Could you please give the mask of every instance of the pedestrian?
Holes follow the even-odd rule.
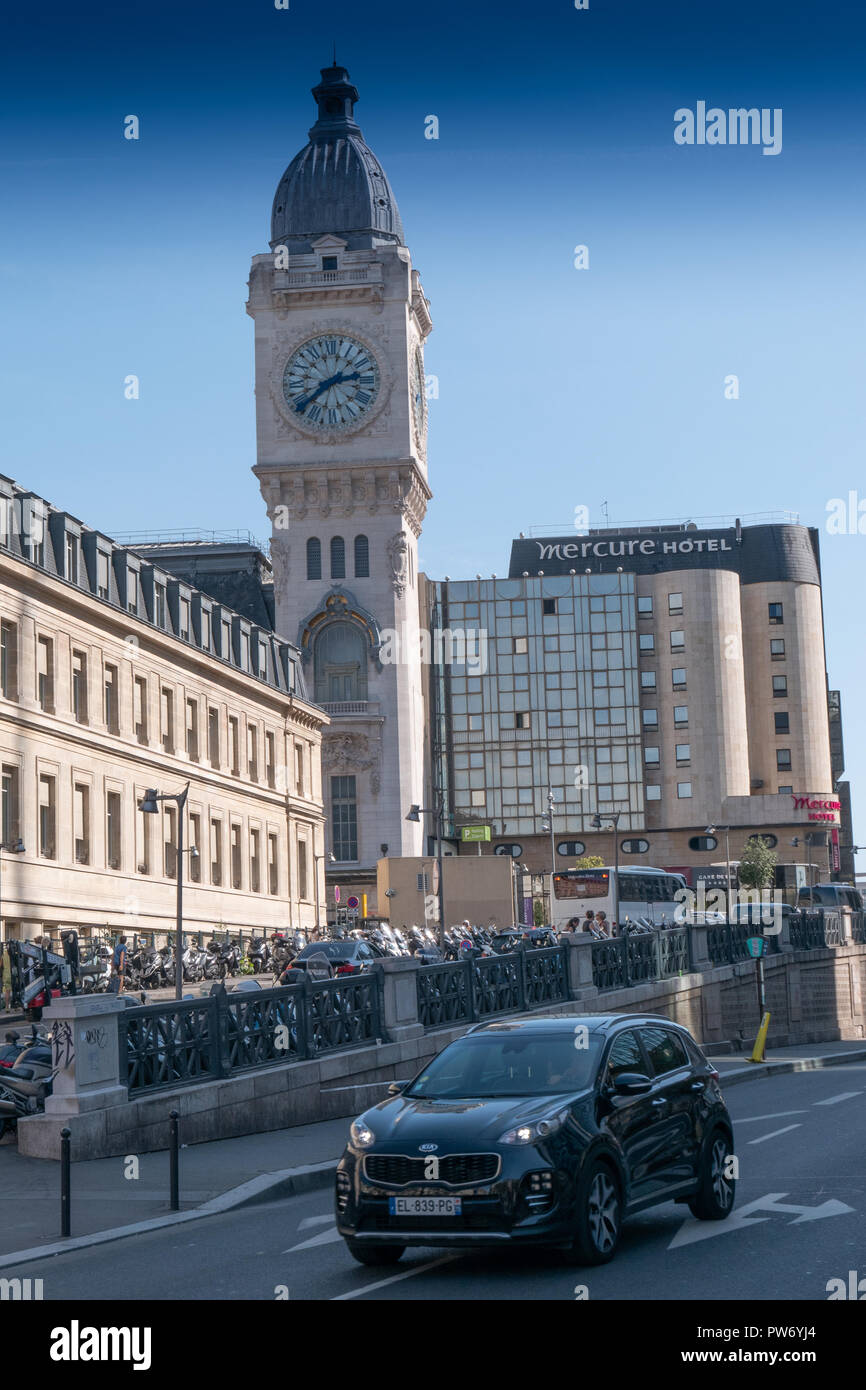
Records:
[[[11,1005],[12,977],[11,960],[8,948],[8,944],[5,941],[2,946],[2,986],[5,1010],[9,1012]]]
[[[111,992],[120,994],[124,993],[125,981],[125,974],[127,959],[127,953],[126,936],[121,934],[115,946],[112,961],[112,976],[117,979],[117,986],[112,988]]]
[[[610,937],[611,933],[606,914],[603,910],[599,910],[595,915],[595,923],[597,931],[604,937]]]
[[[582,926],[582,930],[588,933],[592,933],[595,920],[595,914],[592,909],[588,909],[585,914]]]

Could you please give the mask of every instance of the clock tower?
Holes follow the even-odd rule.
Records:
[[[358,93],[344,67],[325,68],[313,94],[319,112],[306,144],[290,163],[277,186],[271,218],[270,251],[252,258],[247,309],[255,324],[257,475],[271,523],[277,631],[300,645],[312,695],[331,716],[321,752],[327,840],[314,853],[326,857],[331,880],[368,893],[374,911],[376,860],[383,855],[421,855],[424,826],[404,819],[411,804],[424,798],[424,671],[420,658],[417,546],[428,498],[423,346],[432,326],[428,304],[406,245],[398,209],[388,179],[353,118]]]

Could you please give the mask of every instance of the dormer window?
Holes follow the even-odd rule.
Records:
[[[322,258],[321,268],[323,272],[337,272],[338,268],[338,257],[329,255]]]

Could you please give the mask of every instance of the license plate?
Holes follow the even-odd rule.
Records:
[[[461,1215],[461,1199],[454,1197],[390,1197],[389,1202],[389,1215],[398,1215],[429,1216],[433,1217]]]

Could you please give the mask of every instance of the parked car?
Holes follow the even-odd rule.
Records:
[[[365,939],[348,938],[339,940],[315,941],[305,946],[292,961],[293,968],[306,969],[311,957],[324,956],[332,967],[335,975],[354,974],[370,967],[378,957]]]
[[[816,884],[811,887],[801,887],[798,893],[798,906],[806,910],[822,908],[857,911],[863,911],[863,901],[861,893],[853,885],[833,882]]]
[[[397,1262],[407,1246],[500,1247],[505,1244],[564,1246],[579,1264],[604,1264],[616,1253],[624,1217],[671,1199],[682,1202],[701,1220],[723,1220],[733,1208],[735,1187],[729,1159],[733,1151],[733,1128],[715,1070],[686,1029],[661,1016],[592,1015],[581,1017],[544,1017],[479,1024],[438,1054],[411,1083],[393,1083],[388,1098],[356,1119],[336,1175],[336,1224],[354,1258],[369,1266]]]

